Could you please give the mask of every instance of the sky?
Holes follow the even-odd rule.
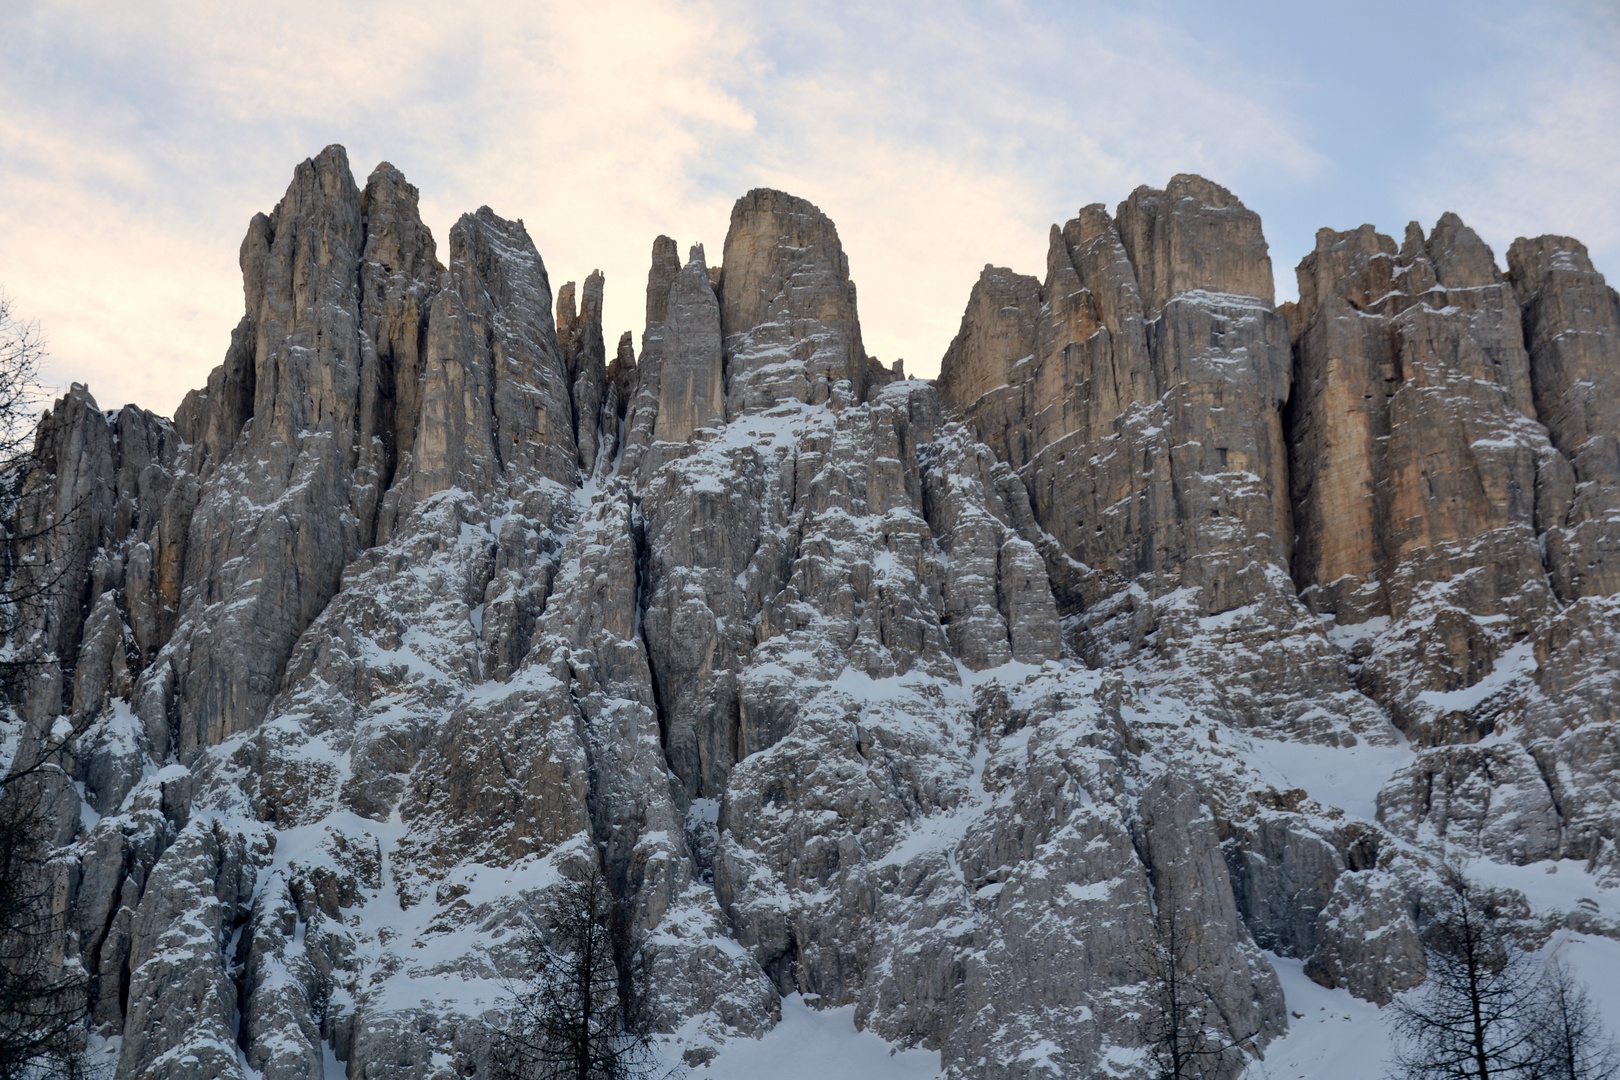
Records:
[[[1228,187],[1263,217],[1281,300],[1296,294],[1293,269],[1323,226],[1346,230],[1367,221],[1392,234],[1454,209],[1502,256],[1514,236],[1559,232],[1585,241],[1599,270],[1620,278],[1620,0],[1301,3],[1071,0],[936,0],[882,4],[783,0],[596,0],[592,3],[286,0],[271,5],[0,0],[0,289],[47,337],[49,388],[86,382],[104,408],[134,402],[165,415],[219,363],[243,308],[237,252],[252,213],[273,209],[299,162],[333,141],[345,144],[359,183],[378,161],[392,161],[420,189],[423,214],[445,254],[449,226],[481,204],[526,223],[556,287],[601,268],[606,276],[605,331],[641,330],[650,243],[661,232],[719,255],[732,201],[753,186],[778,187],[813,200],[837,223],[857,286],[865,345],[885,363],[904,357],[908,374],[933,376],[984,264],[1042,273],[1048,228],[1091,201],[1115,205],[1137,186],[1196,171]]]

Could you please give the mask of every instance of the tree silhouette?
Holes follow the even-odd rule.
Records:
[[[1458,873],[1446,871],[1446,901],[1422,932],[1429,968],[1423,989],[1414,996],[1398,999],[1392,1005],[1396,1050],[1394,1061],[1397,1076],[1405,1080],[1483,1080],[1523,1076],[1531,1067],[1534,1055],[1528,1022],[1536,1003],[1537,985],[1533,961],[1503,931],[1494,899]]]
[[[54,903],[58,878],[50,862],[49,823],[41,805],[39,775],[0,787],[0,1080],[77,1075],[87,1000],[85,977],[79,965],[63,963],[64,929]]]
[[[64,962],[65,931],[56,908],[57,868],[51,863],[53,823],[44,799],[48,783],[62,778],[58,755],[91,719],[20,734],[11,761],[0,763],[0,984],[0,1080],[78,1075],[84,1066],[79,1054],[87,1005],[87,981],[78,965]],[[6,526],[0,551],[0,640],[7,644],[0,657],[0,691],[8,702],[15,701],[22,682],[40,663],[30,642],[15,640],[25,613],[57,593],[74,552],[42,564],[26,563],[18,554],[62,529],[77,511],[49,515],[38,527],[17,529],[23,485],[34,462],[32,451],[39,364],[45,352],[37,325],[14,318],[9,299],[0,293],[0,521]]]
[[[520,946],[531,975],[512,988],[510,1019],[495,1035],[494,1067],[502,1080],[635,1080],[652,1075],[655,1065],[650,1038],[653,1009],[649,985],[651,954],[647,947],[637,948],[630,939],[622,906],[616,902],[601,869],[593,862],[577,869],[578,877],[558,885],[524,931]]]
[[[1528,1016],[1527,1029],[1531,1049],[1529,1075],[1532,1080],[1609,1080],[1620,1073],[1620,1050],[1606,1034],[1586,991],[1560,957],[1554,956],[1544,967],[1537,987],[1535,1003]]]
[[[1213,1020],[1219,1014],[1208,986],[1198,974],[1203,965],[1195,913],[1180,899],[1173,874],[1165,873],[1163,883],[1156,889],[1158,934],[1138,946],[1134,969],[1149,987],[1149,1005],[1138,1021],[1138,1035],[1153,1066],[1153,1080],[1188,1080],[1218,1071],[1223,1063],[1243,1053],[1245,1045],[1258,1034],[1258,1029],[1233,1038]]]

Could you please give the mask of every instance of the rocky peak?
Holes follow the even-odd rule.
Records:
[[[627,332],[607,358],[600,272],[556,291],[523,225],[484,208],[456,222],[441,266],[409,183],[385,163],[357,190],[340,147],[307,162],[242,245],[246,308],[221,365],[170,423],[133,407],[107,414],[77,385],[44,416],[7,530],[16,581],[61,584],[6,641],[39,662],[0,741],[28,761],[65,719],[84,727],[40,788],[57,827],[62,959],[90,977],[92,1022],[128,1078],[322,1080],[334,1057],[354,1074],[412,1080],[488,1071],[491,980],[518,977],[507,932],[585,859],[602,867],[632,936],[651,939],[670,1052],[693,1064],[772,1027],[788,994],[854,1012],[865,1031],[939,1052],[943,1071],[977,1080],[1096,1074],[1136,1060],[1146,983],[1132,950],[1191,924],[1199,947],[1189,967],[1228,1035],[1282,1036],[1288,1007],[1266,951],[1300,960],[1310,978],[1383,1003],[1425,977],[1418,913],[1445,858],[1556,865],[1603,903],[1537,907],[1525,928],[1612,933],[1620,812],[1617,416],[1620,301],[1567,237],[1516,241],[1504,280],[1479,239],[1451,214],[1396,243],[1371,227],[1319,233],[1287,317],[1273,308],[1260,221],[1218,185],[1187,175],[1052,227],[1043,277],[985,267],[935,383],[902,379],[863,354],[848,268],[833,224],[807,201],[765,190],[738,201],[722,267],[662,236],[653,245],[641,357]]]
[[[1517,238],[1510,247],[1507,255],[1509,276],[1522,303],[1528,305],[1550,282],[1563,275],[1575,276],[1579,280],[1597,273],[1584,244],[1573,238],[1554,235],[1544,235],[1536,238]]]
[[[1347,232],[1339,232],[1326,228],[1318,230],[1315,250],[1304,257],[1296,271],[1299,290],[1298,312],[1302,322],[1309,322],[1329,296],[1337,296],[1356,310],[1367,310],[1391,293],[1397,269],[1397,250],[1392,238],[1379,233],[1369,224]]]
[[[857,399],[864,395],[868,364],[861,340],[855,289],[837,231],[831,220],[809,201],[770,189],[754,189],[735,203],[725,243],[720,289],[721,320],[725,344],[728,415],[763,408],[783,399],[817,404],[827,401],[835,383],[848,380]]]
[[[661,234],[653,243],[646,290],[646,319],[641,356],[633,366],[635,385],[626,387],[624,442],[621,465],[628,474],[639,475],[654,437],[660,398],[664,341],[671,291],[682,269],[675,240]],[[629,364],[621,365],[621,372],[628,374],[633,368]]]
[[[332,430],[353,421],[359,378],[357,277],[365,240],[360,198],[343,147],[333,146],[298,167],[285,196],[268,218],[257,217],[249,234],[244,283],[250,313],[259,331],[253,414],[258,444],[268,448],[282,460],[271,464],[283,484],[303,431]]]
[[[1503,280],[1490,249],[1455,213],[1448,211],[1441,216],[1428,238],[1426,246],[1429,258],[1434,266],[1441,285],[1448,289],[1474,288],[1498,284]]]
[[[336,590],[343,565],[368,543],[374,526],[379,468],[374,443],[361,444],[363,387],[376,378],[362,340],[360,269],[366,244],[360,197],[342,147],[333,146],[298,166],[286,194],[270,216],[256,215],[242,250],[247,313],[224,367],[209,379],[222,390],[182,412],[185,437],[202,436],[202,448],[222,454],[207,465],[217,483],[203,491],[193,519],[180,631],[142,683],[140,712],[164,750],[171,737],[183,760],[261,719],[293,643]],[[252,409],[234,441],[225,441],[244,403],[248,369],[252,370]]]
[[[1259,217],[1226,189],[1194,174],[1177,174],[1162,191],[1142,185],[1117,208],[1119,234],[1134,266],[1148,318],[1154,317],[1172,296],[1185,291],[1200,290],[1256,297],[1269,304],[1274,301],[1274,280]]]
[[[1564,598],[1611,595],[1620,589],[1620,401],[1620,299],[1591,264],[1583,244],[1564,236],[1517,239],[1508,251],[1509,278],[1522,309],[1524,334],[1537,418],[1546,425],[1552,442],[1572,468],[1565,475],[1554,457],[1540,478],[1537,516],[1546,533],[1555,589]]]
[[[377,495],[389,489],[401,454],[411,454],[420,411],[420,394],[429,312],[444,269],[437,259],[435,240],[419,216],[418,192],[395,167],[384,162],[369,177],[360,202],[367,238],[360,272],[363,364],[356,452],[367,455],[374,440],[381,445],[381,455],[375,466]]]
[[[419,473],[433,477],[416,497],[454,485],[487,492],[493,464],[504,473],[526,474],[572,484],[578,466],[570,379],[557,343],[549,281],[544,265],[521,222],[507,221],[486,207],[463,217],[451,228],[449,284],[435,304],[429,333],[431,354],[424,398],[423,433],[446,424],[462,427],[460,437],[441,434],[419,442]],[[487,439],[489,451],[478,448]]]
[[[37,465],[19,491],[12,533],[16,548],[15,589],[41,595],[41,602],[25,608],[25,620],[11,631],[15,649],[41,662],[31,673],[19,712],[43,733],[60,712],[84,718],[99,714],[114,696],[128,701],[135,682],[168,639],[178,615],[187,544],[187,523],[196,494],[196,483],[184,474],[185,448],[170,422],[131,405],[116,412],[102,412],[86,387],[76,384],[41,417],[32,456]],[[99,806],[115,805],[127,790],[128,777],[102,774],[90,778],[88,795]]]
[[[676,241],[667,236],[661,235],[654,240],[648,278],[646,308],[646,334],[650,336],[656,328],[660,328],[666,319],[669,291],[682,267]],[[645,339],[643,345],[644,351],[650,347]]]
[[[602,320],[602,309],[605,281],[600,271],[593,271],[586,279],[579,310],[575,312],[575,284],[569,281],[558,291],[556,329],[565,375],[570,382],[579,466],[587,476],[597,469],[600,449],[601,413],[606,399],[608,376]]]
[[[1245,692],[1222,703],[1244,722],[1292,724],[1269,704],[1314,680],[1349,700],[1349,683],[1325,661],[1325,647],[1291,587],[1282,586],[1294,533],[1286,489],[1287,457],[1281,414],[1293,377],[1287,323],[1270,305],[1270,270],[1258,219],[1224,189],[1196,177],[1180,176],[1161,191],[1142,187],[1121,207],[1118,227],[1102,205],[1088,206],[1051,236],[1045,288],[1010,272],[987,268],[969,303],[961,331],[945,357],[939,384],[943,405],[1019,472],[1039,527],[1052,539],[1043,552],[1063,612],[1071,615],[1071,646],[1099,662],[1144,648],[1144,627],[1158,621],[1156,653],[1166,661],[1245,666]],[[1170,627],[1176,618],[1248,611],[1259,617],[1299,639],[1295,663],[1184,656]],[[1361,707],[1354,706],[1358,728],[1373,722]]]
[[[382,162],[371,172],[361,196],[361,211],[366,230],[365,259],[378,265],[384,275],[402,274],[410,277],[430,280],[443,270],[437,259],[436,242],[420,217],[418,189],[407,181],[403,174],[389,162]]]
[[[1023,387],[1029,375],[1017,369],[1033,365],[1036,358],[1036,321],[1042,304],[1039,281],[1008,269],[986,265],[971,291],[961,327],[942,361],[938,386],[941,397],[976,418],[984,432],[986,442],[996,450],[999,458],[1022,467],[1031,456],[1025,416],[1030,410]]]
[[[1293,502],[1299,535],[1293,569],[1307,602],[1349,624],[1387,615],[1396,619],[1361,678],[1407,729],[1433,739],[1444,720],[1416,707],[1421,685],[1446,691],[1476,683],[1510,642],[1528,633],[1532,613],[1547,603],[1533,494],[1558,468],[1535,410],[1518,303],[1496,268],[1489,250],[1456,215],[1447,213],[1428,237],[1412,225],[1391,269],[1394,241],[1365,226],[1353,233],[1320,232],[1317,250],[1300,265],[1302,327],[1296,347],[1299,385],[1290,409]],[[1414,682],[1412,660],[1420,655],[1425,676]],[[1400,667],[1399,680],[1386,674],[1386,665]]]
[[[675,443],[687,442],[696,429],[724,424],[725,404],[722,363],[720,308],[700,244],[692,247],[688,263],[674,278],[666,303],[659,402],[654,437],[659,441]]]

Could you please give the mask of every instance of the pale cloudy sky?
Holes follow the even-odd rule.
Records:
[[[1282,297],[1294,294],[1293,269],[1321,225],[1347,229],[1368,220],[1398,237],[1406,222],[1457,210],[1503,255],[1513,236],[1563,231],[1586,241],[1600,270],[1620,278],[1620,2],[1248,2],[956,0],[884,4],[805,1],[629,0],[472,4],[287,0],[268,5],[0,0],[0,287],[47,332],[52,384],[85,381],[108,408],[131,400],[166,414],[221,358],[242,308],[236,253],[250,216],[278,201],[296,163],[331,142],[345,143],[360,182],[379,160],[393,161],[421,190],[424,215],[441,244],[457,215],[484,204],[527,223],[556,285],[600,267],[607,276],[607,331],[640,330],[647,257],[657,232],[719,252],[733,199],[752,186],[778,186],[816,201],[838,224],[857,284],[867,348],[932,376],[984,262],[1041,272],[1048,224],[1181,171],[1198,171],[1230,187],[1264,218]]]

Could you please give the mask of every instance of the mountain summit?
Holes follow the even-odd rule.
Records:
[[[636,941],[650,943],[668,1054],[693,1066],[779,1022],[784,996],[853,1009],[857,1024],[896,1044],[934,1049],[952,1078],[1143,1075],[1139,1016],[1152,997],[1140,950],[1179,919],[1196,942],[1185,958],[1233,1050],[1209,1074],[1229,1078],[1290,1028],[1274,958],[1294,958],[1314,981],[1381,1004],[1425,978],[1419,933],[1446,864],[1571,867],[1600,899],[1566,906],[1520,895],[1526,926],[1620,936],[1620,302],[1574,239],[1516,240],[1506,267],[1455,214],[1403,236],[1324,230],[1299,268],[1300,302],[1276,306],[1261,219],[1219,184],[1185,174],[1054,227],[1044,277],[986,266],[935,382],[908,379],[865,354],[850,263],[831,219],[804,199],[762,188],[738,199],[718,263],[663,236],[653,242],[645,329],[607,356],[600,273],[556,292],[524,225],[482,208],[455,223],[442,254],[403,175],[385,162],[359,187],[336,145],[299,165],[281,203],[252,220],[240,251],[246,306],[222,363],[168,420],[133,407],[107,414],[77,385],[43,417],[11,531],[16,581],[66,567],[62,585],[11,634],[11,647],[46,659],[14,704],[13,745],[23,755],[68,721],[84,727],[50,777],[65,961],[91,977],[94,1044],[131,1080],[322,1080],[336,1061],[353,1080],[425,1080],[484,1074],[506,979],[522,975],[517,920],[585,861],[602,867]]]

